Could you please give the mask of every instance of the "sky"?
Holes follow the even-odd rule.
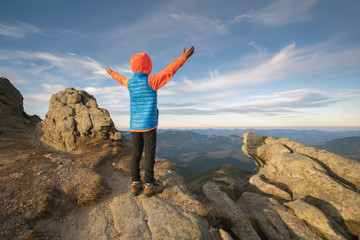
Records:
[[[95,97],[99,106],[108,110],[117,128],[129,129],[130,116],[128,91],[106,73],[105,68],[109,67],[128,78],[133,77],[129,63],[131,56],[139,52],[146,52],[152,60],[153,68],[151,75],[159,72],[181,55],[184,47],[195,46],[195,53],[178,71],[167,85],[158,91],[158,106],[160,113],[159,128],[292,128],[315,129],[319,128],[360,129],[360,0],[242,0],[170,0],[166,1],[70,0],[2,0],[0,11],[0,75],[9,79],[24,97],[24,108],[29,115],[36,114],[44,118],[48,108],[51,95],[68,87],[86,91]]]

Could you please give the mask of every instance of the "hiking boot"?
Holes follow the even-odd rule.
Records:
[[[139,184],[133,183],[131,185],[131,192],[133,196],[138,196],[140,192],[143,188],[143,182],[139,181],[141,182]]]
[[[156,193],[160,193],[164,190],[164,186],[159,184],[155,182],[154,182],[149,185],[147,185],[145,184],[144,192],[146,197],[150,197],[156,194]]]

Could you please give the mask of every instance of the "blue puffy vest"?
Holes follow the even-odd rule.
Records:
[[[133,76],[128,83],[128,87],[130,95],[130,115],[131,113],[130,128],[132,130],[147,130],[155,128],[158,126],[158,121],[157,98],[157,91],[153,90],[149,85],[148,80],[148,75],[144,73],[140,72],[136,72]]]

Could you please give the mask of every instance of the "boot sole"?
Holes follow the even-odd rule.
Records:
[[[148,198],[149,198],[155,195],[156,193],[157,192],[152,192],[154,193],[145,194],[145,197]]]
[[[150,193],[145,193],[145,196],[148,198],[154,196],[156,194],[161,193],[165,190],[163,189],[160,191],[154,191]]]
[[[131,194],[134,196],[138,196],[140,194],[140,190],[139,192],[132,192]]]
[[[141,192],[143,189],[144,188],[140,188],[139,190],[135,192],[131,192],[132,195],[134,196],[138,196]]]

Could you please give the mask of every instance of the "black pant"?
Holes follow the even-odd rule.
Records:
[[[154,181],[154,166],[155,162],[156,140],[156,129],[146,132],[131,132],[132,136],[133,149],[132,153],[131,164],[131,173],[132,181],[140,181],[140,162],[142,155],[144,146],[145,144],[145,174],[144,179],[146,183],[150,183]]]

